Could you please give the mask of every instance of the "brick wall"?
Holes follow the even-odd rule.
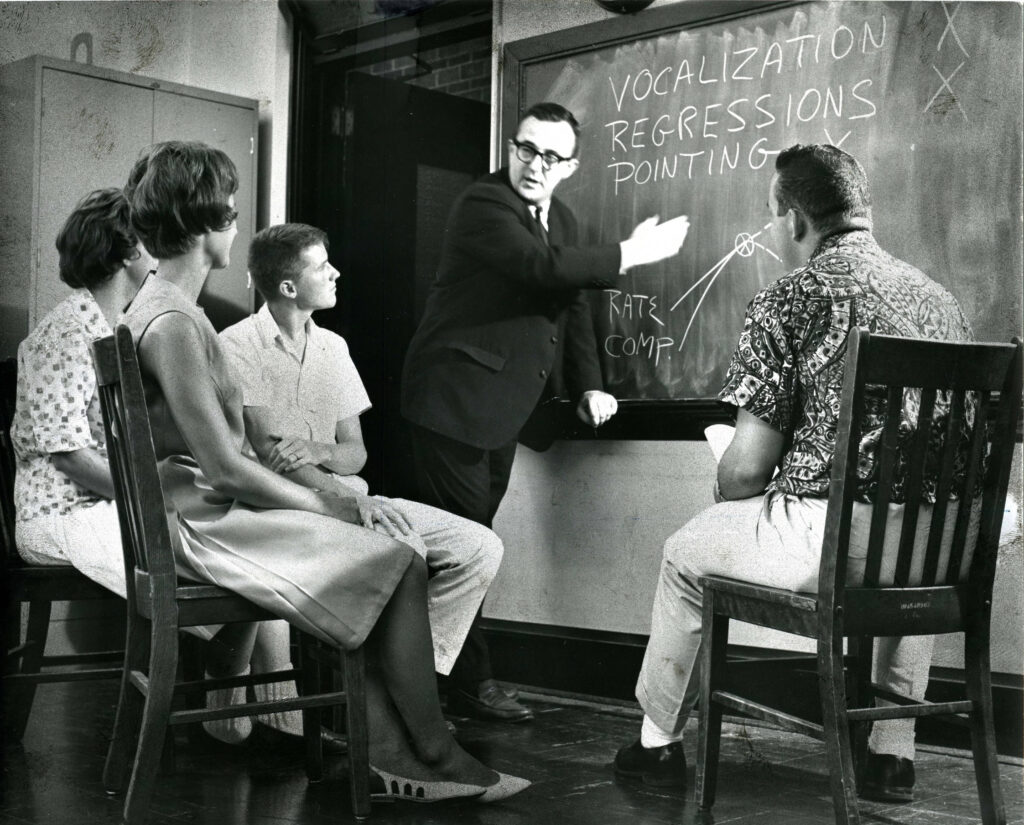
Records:
[[[389,60],[358,69],[364,72],[387,78],[400,80],[418,86],[487,103],[491,100],[491,43],[489,35],[477,39],[456,43],[425,51],[419,54],[419,64],[412,55]]]

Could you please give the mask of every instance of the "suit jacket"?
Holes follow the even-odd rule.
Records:
[[[476,181],[457,199],[448,222],[438,271],[427,300],[424,316],[410,344],[403,371],[401,407],[403,415],[413,423],[472,446],[492,450],[515,439],[544,393],[574,393],[603,388],[590,309],[580,289],[613,287],[619,281],[620,253],[618,244],[579,247],[576,218],[564,204],[553,198],[548,215],[548,243],[543,238],[527,204],[512,189],[505,169]]]

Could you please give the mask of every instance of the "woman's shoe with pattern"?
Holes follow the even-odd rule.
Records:
[[[384,791],[376,793],[371,792],[371,799],[382,800],[397,800],[421,803],[428,803],[449,800],[479,797],[495,786],[488,788],[483,786],[446,781],[435,781],[411,779],[395,775],[374,766],[370,765],[371,770],[383,781]]]
[[[496,802],[510,797],[524,790],[532,784],[530,780],[497,772],[500,780],[493,785],[487,786],[485,791],[476,801],[484,803]]]

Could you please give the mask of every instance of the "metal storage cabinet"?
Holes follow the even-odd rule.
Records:
[[[238,232],[229,269],[213,271],[200,301],[218,330],[252,312],[254,294],[248,282],[245,261],[249,242],[255,230],[258,116],[256,100],[38,55],[0,67],[0,326],[0,357],[13,355],[24,336],[69,290],[59,279],[55,236],[76,202],[91,189],[123,185],[138,154],[151,143],[171,139],[200,140],[225,151],[239,168]]]

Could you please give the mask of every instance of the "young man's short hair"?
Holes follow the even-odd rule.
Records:
[[[316,227],[301,223],[286,223],[269,227],[258,232],[251,241],[248,256],[248,270],[258,291],[265,300],[269,301],[278,296],[280,284],[284,281],[297,279],[304,266],[301,254],[308,248],[322,244],[326,250],[330,248],[326,233]]]

